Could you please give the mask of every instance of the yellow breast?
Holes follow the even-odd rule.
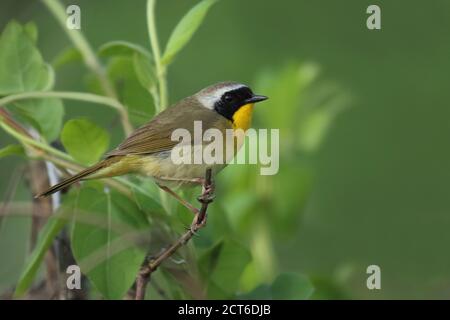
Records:
[[[251,125],[252,115],[254,105],[255,104],[251,103],[245,105],[241,107],[234,113],[233,118],[233,129],[241,129],[245,131],[250,128]]]

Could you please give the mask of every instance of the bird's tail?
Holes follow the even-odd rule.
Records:
[[[78,173],[70,177],[51,187],[47,190],[35,196],[35,198],[39,198],[48,196],[86,177],[102,169],[107,167],[110,163],[109,159],[105,159],[94,165],[85,169]]]

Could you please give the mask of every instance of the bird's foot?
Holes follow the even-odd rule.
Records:
[[[206,213],[203,217],[200,217],[200,214],[196,214],[196,215],[190,227],[190,229],[193,234],[197,234],[197,231],[201,228],[205,226],[207,221],[207,217]]]
[[[215,185],[213,181],[211,181],[208,183],[204,178],[203,180],[202,189],[202,193],[197,199],[199,202],[204,203],[208,203],[212,202],[215,196],[214,194],[215,192]]]

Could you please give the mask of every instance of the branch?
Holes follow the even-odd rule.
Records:
[[[210,168],[206,170],[204,186],[204,190],[202,194],[198,199],[198,200],[202,205],[199,213],[194,220],[194,222],[188,230],[170,246],[162,251],[148,263],[142,267],[138,274],[136,281],[136,291],[135,300],[144,300],[146,289],[151,273],[155,271],[163,262],[165,260],[172,256],[180,247],[188,243],[188,242],[200,229],[206,225],[206,217],[208,206],[213,200],[213,194],[204,192],[208,187],[212,186],[212,173]]]

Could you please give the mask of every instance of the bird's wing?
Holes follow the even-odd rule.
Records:
[[[124,141],[115,149],[106,154],[107,157],[134,154],[151,154],[171,150],[179,141],[172,141],[171,136],[173,131],[180,128],[183,128],[189,131],[193,140],[194,125],[194,121],[202,121],[202,127],[203,131],[212,127],[216,127],[221,130],[231,127],[231,122],[216,112],[208,109],[200,105],[198,101],[193,98],[186,98],[183,103],[179,103],[172,107],[165,110],[151,120],[151,121],[137,129]]]

